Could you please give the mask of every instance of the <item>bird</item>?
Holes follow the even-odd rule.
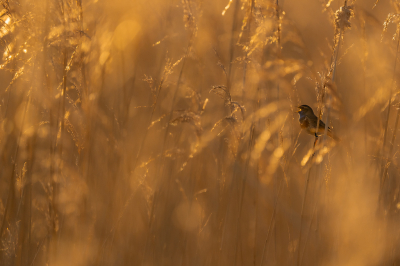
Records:
[[[298,107],[299,120],[301,128],[306,130],[307,133],[315,136],[317,138],[325,133],[325,124],[323,121],[319,120],[318,130],[316,130],[318,121],[318,118],[314,113],[311,107],[307,105],[302,105]],[[328,128],[327,135],[333,139],[337,141],[341,140],[337,137],[337,136],[333,134],[332,130],[329,126]]]

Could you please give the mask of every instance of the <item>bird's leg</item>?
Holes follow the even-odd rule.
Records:
[[[318,137],[316,134],[315,136],[314,149],[318,141]]]

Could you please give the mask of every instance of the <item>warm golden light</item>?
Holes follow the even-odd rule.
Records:
[[[124,0],[113,1],[82,0],[44,1],[2,1],[0,8],[0,81],[0,265],[72,266],[176,266],[353,266],[400,265],[400,0],[381,1],[329,0]]]
[[[114,44],[118,49],[123,50],[133,41],[140,30],[140,25],[136,22],[132,20],[125,20],[118,25],[114,32],[113,38],[113,42]]]

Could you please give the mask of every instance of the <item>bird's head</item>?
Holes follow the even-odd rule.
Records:
[[[298,107],[297,113],[306,115],[312,115],[314,114],[312,108],[307,105],[302,105]]]

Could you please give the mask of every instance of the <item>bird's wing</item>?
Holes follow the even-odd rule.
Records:
[[[319,134],[324,134],[325,130],[325,126],[326,126],[324,122],[320,120],[319,124],[318,133]],[[327,134],[330,135],[329,133],[333,132],[332,131],[330,127],[328,127],[328,131]],[[316,125],[315,126],[316,128]]]

